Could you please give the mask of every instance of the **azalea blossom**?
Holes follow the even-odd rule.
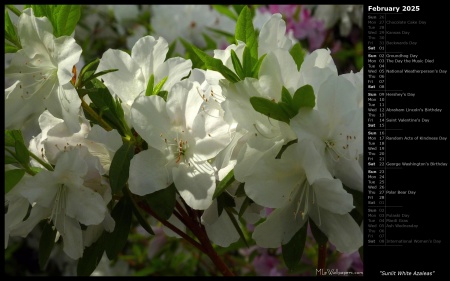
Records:
[[[21,222],[10,229],[10,235],[25,237],[41,220],[46,219],[51,222],[63,238],[64,252],[73,259],[77,259],[82,256],[84,247],[80,223],[87,226],[100,224],[104,221],[107,211],[106,202],[96,189],[101,188],[101,184],[92,186],[90,181],[93,170],[101,169],[98,159],[89,154],[86,148],[80,147],[61,153],[53,172],[44,170],[32,177],[27,178],[19,183],[13,190],[18,188],[20,195],[28,200],[29,204],[33,205],[29,216],[25,221]]]
[[[103,55],[96,71],[98,72],[110,69],[118,69],[118,71],[109,73],[102,76],[104,83],[108,88],[112,94],[118,96],[121,100],[126,117],[128,118],[129,109],[136,98],[141,95],[145,95],[151,76],[154,76],[154,86],[167,78],[161,90],[169,91],[174,84],[189,74],[192,66],[192,62],[179,57],[172,58],[165,60],[168,49],[168,43],[163,37],[156,38],[149,36],[145,36],[138,40],[131,50],[131,57],[125,51],[109,49]]]
[[[331,76],[321,87],[317,96],[317,110],[313,109],[301,108],[298,114],[291,121],[291,126],[296,133],[299,141],[308,139],[314,142],[315,148],[326,163],[332,175],[340,179],[347,186],[356,190],[363,191],[363,170],[359,162],[360,155],[363,153],[363,109],[358,106],[357,101],[358,92],[363,89],[356,87],[347,78],[340,76]]]
[[[47,109],[55,116],[64,120],[72,131],[80,130],[78,119],[81,102],[75,89],[71,83],[73,66],[79,61],[82,50],[72,37],[62,36],[55,38],[52,25],[46,17],[35,17],[32,9],[28,8],[23,11],[18,23],[18,34],[23,48],[14,55],[10,65],[5,71],[6,77],[20,81],[5,92],[5,122],[6,128],[20,128],[21,123]]]
[[[267,248],[276,248],[289,242],[296,233],[310,217],[336,247],[338,251],[348,253],[355,251],[363,244],[363,238],[359,226],[348,213],[354,208],[352,195],[348,193],[343,189],[341,181],[332,177],[318,153],[313,148],[314,144],[310,141],[305,140],[287,147],[280,159],[275,159],[271,157],[266,157],[258,163],[252,175],[245,178],[245,190],[247,195],[258,204],[277,209],[270,214],[264,223],[257,225],[252,236],[258,245]]]
[[[230,141],[229,126],[218,114],[210,114],[202,110],[203,96],[198,82],[185,81],[177,84],[170,91],[166,101],[158,95],[137,97],[131,109],[131,122],[137,132],[149,144],[149,149],[136,154],[130,163],[130,174],[129,185],[132,192],[139,195],[148,194],[166,187],[173,182],[181,195],[188,205],[195,209],[206,209],[212,202],[212,196],[216,186],[215,182],[214,169],[208,161],[217,155]]]

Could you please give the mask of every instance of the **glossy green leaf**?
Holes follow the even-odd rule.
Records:
[[[253,24],[253,16],[250,10],[247,6],[244,6],[240,12],[236,25],[235,33],[236,45],[238,40],[244,42],[250,50],[250,54],[252,59],[252,66],[258,61],[258,40]]]
[[[307,53],[306,50],[301,47],[300,43],[297,43],[291,48],[290,53],[295,62],[297,66],[297,70],[300,70],[300,68],[302,64]]]
[[[217,185],[213,196],[213,200],[217,198],[225,189],[233,183],[235,179],[234,176],[234,170],[231,170]]]
[[[310,227],[314,238],[319,245],[324,245],[328,242],[328,238],[317,226],[312,219],[309,219]]]
[[[187,56],[192,62],[192,66],[193,70],[195,68],[202,69],[205,67],[205,63],[203,61],[197,54],[192,47],[192,44],[180,37],[179,39],[184,47],[185,47]]]
[[[5,171],[5,194],[9,192],[15,185],[20,182],[25,173],[25,170],[21,169],[13,169],[11,170]]]
[[[53,228],[52,224],[45,222],[44,225],[40,239],[39,244],[39,252],[38,257],[40,269],[43,270],[45,269],[47,263],[55,243],[55,239],[57,232],[57,230]]]
[[[260,68],[263,61],[267,54],[264,54],[264,55],[260,57],[256,64],[253,66],[252,73],[251,77],[256,78],[258,78]]]
[[[289,115],[276,103],[268,99],[260,97],[250,97],[250,102],[255,110],[271,118],[288,123],[289,125],[290,120]]]
[[[242,81],[245,77],[245,75],[241,63],[234,50],[231,50],[231,57],[232,63],[236,73],[240,78]]]
[[[295,91],[293,98],[293,103],[294,107],[298,110],[302,107],[314,108],[315,104],[315,98],[314,91],[311,85],[305,85]]]
[[[240,227],[239,223],[236,218],[232,212],[232,208],[228,207],[226,207],[225,210],[233,225],[238,233],[240,237],[247,247],[248,248],[249,246],[244,234],[242,231],[241,227]]]
[[[32,8],[36,17],[47,17],[52,24],[53,28],[53,33],[55,37],[59,37],[64,35],[68,36],[72,35],[79,20],[81,15],[81,5],[31,5],[31,9]]]
[[[126,194],[125,192],[127,198],[131,204],[132,206],[133,213],[136,218],[141,226],[150,234],[152,235],[156,235],[155,234],[152,229],[144,215],[140,208],[137,205],[133,198],[131,193],[127,190]]]
[[[204,63],[207,68],[208,69],[220,72],[227,80],[234,83],[240,80],[238,76],[231,70],[224,65],[220,59],[216,59],[210,56],[195,46],[191,45],[192,49],[195,53]]]
[[[145,95],[148,96],[152,95],[153,94],[154,82],[154,75],[152,74],[149,79],[146,89]]]
[[[97,267],[102,257],[105,250],[105,236],[106,232],[104,232],[100,238],[95,242],[88,247],[84,248],[83,255],[78,261],[77,268],[77,276],[90,276],[94,271]]]
[[[299,266],[301,258],[303,254],[304,249],[307,235],[307,230],[308,222],[305,223],[296,233],[287,244],[282,245],[282,253],[284,261],[287,267],[292,270],[296,269]]]
[[[149,206],[156,214],[160,219],[165,220],[169,219],[172,214],[176,204],[176,188],[174,184],[171,185],[163,189],[147,195],[146,194],[145,198]]]
[[[220,194],[217,199],[218,213],[219,216],[221,216],[223,210],[227,207],[235,207],[235,202],[232,196],[230,195],[226,192],[225,192],[221,194]]]
[[[112,210],[111,215],[115,222],[115,227],[112,233],[105,232],[105,250],[108,257],[111,260],[115,259],[119,252],[123,250],[127,242],[130,231],[132,220],[132,205],[126,197],[122,197],[122,198],[116,205]]]
[[[134,155],[134,143],[126,142],[117,150],[113,158],[110,166],[109,177],[111,188],[113,194],[118,194],[125,185],[128,180],[129,176],[129,170],[130,162]]]
[[[153,95],[157,95],[161,90],[168,78],[168,76],[164,77],[154,88],[153,91]]]

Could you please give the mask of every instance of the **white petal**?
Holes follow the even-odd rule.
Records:
[[[20,193],[23,197],[27,198],[30,203],[31,204],[35,202],[39,205],[47,208],[51,208],[57,191],[58,185],[55,181],[54,173],[47,171],[43,170],[32,178],[29,178],[22,182],[24,186]]]
[[[337,69],[334,63],[333,59],[330,54],[330,50],[326,49],[318,49],[313,52],[305,57],[304,61],[301,66],[300,70],[301,76],[301,85],[309,84],[313,87],[316,98],[318,94],[321,84],[325,81],[331,76],[337,76]]]
[[[155,73],[156,69],[164,62],[166,55],[168,51],[168,43],[164,38],[160,37],[156,40],[151,36],[145,36],[138,40],[131,50],[131,57],[140,67],[144,76],[145,82],[149,81],[150,76]]]
[[[130,164],[130,173],[128,182],[130,190],[133,193],[141,196],[152,193],[165,188],[172,183],[172,172],[165,155],[160,151],[150,147],[148,150],[142,151],[133,157]]]
[[[215,180],[214,171],[211,165],[207,161],[199,162],[191,161],[191,166],[181,163],[172,169],[173,178],[175,185],[181,196],[190,207],[199,210],[205,210],[212,204],[212,197],[216,187]]]
[[[290,49],[292,43],[286,36],[286,25],[280,13],[272,15],[272,17],[262,27],[259,35],[258,44],[258,56],[260,56],[278,48],[286,49],[286,50]]]
[[[268,155],[261,159],[255,164],[253,172],[245,178],[245,192],[255,202],[263,206],[273,208],[278,208],[283,206],[290,200],[292,195],[291,192],[296,189],[299,182],[304,181],[305,177],[301,169],[298,169],[294,157],[283,157],[280,159],[276,159],[272,156]],[[285,153],[288,156],[296,155],[291,152],[296,149],[291,146],[286,149]]]
[[[65,84],[71,81],[73,75],[72,70],[73,66],[77,64],[80,58],[82,51],[81,47],[76,43],[75,39],[69,36],[62,36],[54,40],[55,48],[59,51],[55,53],[55,58],[58,63],[58,79],[60,84]]]
[[[317,202],[319,206],[331,212],[342,215],[348,213],[354,208],[353,203],[353,199],[352,195],[347,192],[343,189],[341,181],[337,179],[329,179],[323,178],[315,181],[313,187],[316,197]]]
[[[81,101],[79,97],[77,92],[71,83],[68,83],[64,85],[55,85],[55,92],[43,101],[48,110],[48,111],[56,117],[64,119],[67,126],[71,132],[78,132],[80,128],[79,112],[80,112]]]
[[[277,248],[282,245],[287,244],[295,234],[304,224],[308,218],[308,216],[302,217],[299,213],[296,217],[294,214],[297,208],[297,203],[299,198],[300,192],[297,193],[291,202],[284,207],[274,210],[264,222],[256,226],[252,236],[258,246],[266,248]]]
[[[82,257],[84,248],[82,238],[82,233],[81,228],[78,221],[67,216],[64,218],[58,219],[56,225],[57,230],[60,232],[63,238],[63,249],[66,254],[72,259],[76,260]]]
[[[203,112],[197,115],[196,119],[194,120],[194,124],[192,134],[196,139],[196,143],[194,149],[194,153],[203,159],[210,159],[214,157],[222,150],[231,142],[231,135],[229,131],[229,125],[219,116],[210,116]]]
[[[166,61],[157,68],[155,74],[155,85],[157,85],[163,78],[168,77],[168,78],[163,86],[163,90],[169,91],[175,83],[179,82],[183,78],[187,76],[192,68],[192,64],[191,60],[187,60],[182,58],[177,57],[175,58],[171,58]]]
[[[24,221],[21,222],[17,224],[13,227],[11,228],[10,233],[11,236],[19,236],[26,237],[34,228],[40,221],[49,217],[51,213],[51,209],[46,208],[35,205],[31,210],[29,217]]]
[[[99,224],[104,220],[105,214],[107,210],[105,204],[101,195],[88,188],[81,186],[70,186],[67,193],[66,212],[67,216],[71,217],[84,224],[85,225],[94,225]]]
[[[154,95],[152,96],[142,96],[137,98],[134,102],[131,109],[131,122],[138,133],[149,145],[163,152],[166,148],[166,144],[164,138],[170,140],[172,135],[170,131],[171,126],[169,117],[166,110],[166,102],[159,96]]]
[[[145,92],[147,86],[145,83],[144,77],[138,64],[126,53],[122,51],[109,49],[103,54],[96,72],[98,72],[110,69],[119,69],[118,71],[105,74],[100,78],[104,80],[104,84],[123,100],[121,101],[131,104],[136,97]]]
[[[343,184],[353,189],[358,191],[363,192],[363,177],[364,175],[362,167],[360,165],[359,160],[351,159],[348,160],[344,158],[340,158],[339,163],[335,164],[334,176],[341,180]]]
[[[234,226],[225,210],[224,209],[221,215],[214,223],[204,225],[209,238],[213,242],[217,245],[223,247],[227,247],[231,244],[235,242],[240,238],[239,234]],[[215,206],[216,211],[217,213],[217,206]]]
[[[320,209],[320,220],[317,213],[313,207],[310,215],[316,224],[327,236],[330,242],[335,245],[338,251],[344,253],[351,253],[359,249],[363,244],[363,236],[359,226],[349,214],[341,215],[332,213],[324,209]]]
[[[29,204],[28,200],[25,198],[20,198],[12,202],[10,202],[8,206],[8,211],[5,215],[5,248],[5,250],[8,245],[8,241],[10,234],[10,229],[15,227],[18,224],[23,221],[27,213]]]

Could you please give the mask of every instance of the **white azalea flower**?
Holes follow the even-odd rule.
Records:
[[[63,238],[64,248],[64,252],[73,259],[77,259],[81,257],[83,253],[82,231],[79,223],[89,226],[102,223],[107,212],[106,204],[102,196],[89,186],[89,178],[93,171],[101,167],[97,159],[88,153],[86,148],[81,147],[64,152],[59,157],[54,171],[42,171],[33,177],[20,182],[22,186],[20,192],[21,196],[27,198],[29,203],[34,205],[29,216],[25,221],[16,225],[10,232],[11,235],[27,236],[30,231],[43,219],[49,219]]]
[[[269,154],[275,157],[282,145],[296,138],[295,134],[291,129],[288,124],[268,117],[254,110],[249,100],[253,96],[271,99],[275,96],[281,96],[281,88],[278,94],[273,92],[276,90],[262,86],[259,80],[252,78],[247,78],[234,84],[227,81],[222,81],[222,90],[226,100],[222,103],[225,113],[225,120],[230,124],[237,123],[236,130],[242,133],[245,138],[245,143],[235,148],[240,150],[234,172],[236,180],[243,182],[244,177],[252,172],[255,163],[265,154]]]
[[[102,76],[104,83],[113,94],[118,96],[122,101],[126,117],[135,98],[145,94],[150,77],[154,74],[154,84],[155,86],[165,78],[167,78],[162,90],[169,91],[174,84],[189,74],[192,66],[192,62],[179,57],[164,60],[168,51],[168,45],[166,40],[160,36],[157,40],[151,36],[145,36],[138,40],[131,50],[131,56],[124,51],[109,49],[103,55],[96,71],[98,72],[110,69],[119,69],[118,71],[109,73]]]
[[[80,126],[78,120],[81,102],[75,89],[71,83],[72,75],[72,68],[79,60],[82,50],[72,37],[66,36],[55,38],[53,34],[53,28],[49,20],[44,17],[35,17],[32,9],[23,10],[18,23],[18,33],[23,48],[15,54],[10,65],[5,71],[7,77],[18,80],[13,91],[5,92],[6,128],[14,128],[31,116],[41,113],[46,108],[54,115],[64,120],[72,131],[79,130]],[[29,103],[33,106],[24,105]]]
[[[245,191],[250,198],[260,205],[277,209],[269,215],[266,221],[256,226],[253,237],[258,245],[267,248],[276,248],[289,242],[293,236],[304,224],[308,218],[312,219],[315,223],[327,236],[330,242],[335,245],[338,251],[348,253],[356,250],[363,244],[363,238],[359,226],[348,213],[354,208],[352,196],[344,190],[341,181],[332,177],[327,170],[322,159],[314,149],[312,142],[306,140],[289,146],[284,152],[280,160],[270,157],[266,157],[258,163],[254,173],[245,179]]]
[[[212,202],[212,196],[216,186],[213,167],[207,160],[212,159],[231,141],[228,124],[220,116],[208,114],[201,109],[203,98],[199,83],[186,81],[175,85],[170,91],[166,102],[160,97],[155,95],[137,97],[131,109],[131,121],[135,129],[139,134],[149,145],[149,149],[138,154],[131,160],[129,185],[132,192],[139,195],[145,195],[164,188],[174,182],[180,194],[189,206],[195,209],[206,209]]]
[[[39,157],[44,161],[55,164],[61,152],[68,150],[76,146],[86,146],[91,154],[99,158],[103,168],[108,171],[112,160],[115,153],[122,143],[121,137],[116,130],[110,131],[106,131],[98,125],[91,127],[88,120],[84,119],[80,126],[80,130],[74,133],[70,132],[68,127],[64,120],[54,117],[49,111],[44,111],[39,118],[39,125],[42,131],[39,135],[30,140],[29,150]],[[37,166],[41,166],[35,160],[31,160]]]
[[[363,187],[363,170],[359,163],[359,159],[360,155],[363,151],[363,110],[357,104],[357,97],[359,89],[354,86],[347,78],[340,76],[332,76],[322,85],[318,94],[317,103],[317,110],[302,108],[299,112],[291,121],[291,126],[298,136],[299,141],[306,139],[312,140],[320,156],[326,160],[327,166],[333,176],[337,177],[347,186],[356,190],[362,191]]]

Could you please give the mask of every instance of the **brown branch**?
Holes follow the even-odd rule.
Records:
[[[325,272],[326,265],[327,251],[327,243],[318,246],[318,268],[317,275],[320,276]]]

